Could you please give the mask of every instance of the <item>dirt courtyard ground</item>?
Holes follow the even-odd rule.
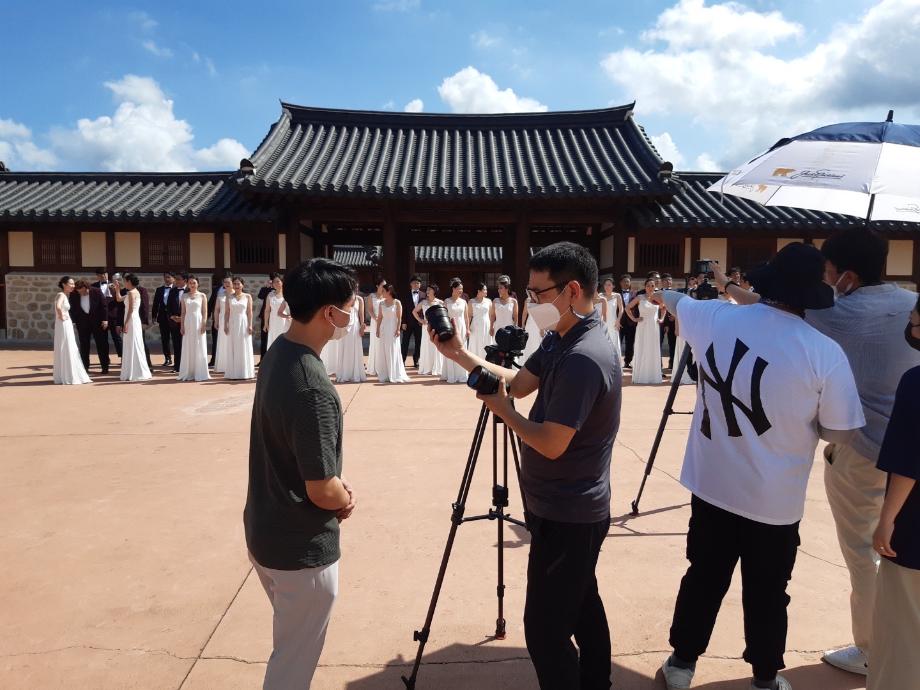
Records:
[[[246,556],[241,519],[246,490],[249,421],[254,382],[178,383],[162,369],[150,383],[123,384],[115,376],[97,377],[92,385],[68,387],[51,385],[51,351],[0,351],[0,428],[3,470],[0,485],[0,559],[7,564],[0,576],[0,688],[259,689],[270,648],[270,607]],[[411,633],[423,623],[479,407],[470,390],[415,377],[407,385],[348,384],[337,387],[346,408],[345,469],[358,494],[358,510],[343,527],[340,593],[313,688],[372,690],[400,688],[416,651]],[[663,689],[658,668],[668,649],[668,629],[684,561],[690,495],[677,482],[690,417],[673,417],[637,518],[628,515],[667,394],[667,387],[625,387],[623,421],[613,456],[613,523],[597,573],[613,633],[614,687],[623,690]],[[496,523],[476,522],[461,526],[418,684],[419,689],[529,689],[538,687],[523,640],[522,611],[527,547],[527,532],[517,527],[506,532],[507,640],[494,642]],[[786,676],[797,690],[857,690],[865,681],[820,663],[821,651],[850,642],[847,580],[823,488],[822,463],[816,455],[791,596]],[[698,663],[697,689],[748,688],[749,668],[740,658],[744,644],[737,572],[706,656]],[[483,512],[489,508],[491,471],[488,454],[477,472],[468,511]],[[690,410],[695,390],[683,387],[676,407]],[[512,513],[521,516],[517,482],[511,481]]]

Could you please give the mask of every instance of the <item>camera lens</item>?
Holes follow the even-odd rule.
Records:
[[[466,385],[480,394],[487,395],[497,394],[501,380],[491,372],[478,365],[469,373]]]
[[[443,342],[449,340],[454,334],[454,330],[446,307],[439,305],[433,305],[426,310],[425,315],[428,324],[435,332],[439,340]]]

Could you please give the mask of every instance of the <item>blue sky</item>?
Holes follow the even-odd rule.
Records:
[[[213,2],[118,5],[88,0],[84,2],[5,3],[0,34],[4,55],[0,81],[0,158],[15,170],[225,169],[235,167],[241,154],[254,148],[279,114],[278,100],[326,107],[403,110],[411,103],[429,112],[596,108],[637,100],[637,118],[655,138],[664,155],[685,169],[723,169],[750,157],[779,137],[833,121],[882,118],[894,106],[900,121],[917,121],[920,114],[920,0],[821,0],[731,3],[678,0],[663,2],[436,2],[432,0],[375,0],[328,3],[294,2]]]

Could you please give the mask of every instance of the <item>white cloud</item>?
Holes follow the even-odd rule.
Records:
[[[408,102],[404,107],[404,112],[411,113],[421,113],[424,109],[424,103],[422,99],[416,98]]]
[[[395,109],[396,105],[394,100],[391,99],[382,105],[381,109],[385,111],[390,111]]]
[[[154,30],[158,27],[158,22],[145,12],[141,11],[137,11],[129,13],[129,19],[133,22],[143,31],[149,32]]]
[[[777,12],[756,12],[732,1],[708,6],[701,0],[682,0],[659,16],[655,25],[642,35],[648,49],[627,48],[610,53],[600,62],[611,81],[618,86],[626,99],[636,99],[640,118],[643,113],[673,114],[718,133],[725,147],[699,163],[725,159],[735,165],[773,144],[778,139],[833,122],[883,119],[889,107],[896,107],[902,122],[920,115],[920,71],[904,67],[920,63],[920,0],[881,0],[854,24],[837,26],[815,47],[795,52],[796,42],[780,56],[775,49],[778,43],[801,37],[803,29]]]
[[[501,40],[496,36],[490,34],[484,30],[479,30],[471,35],[471,40],[475,47],[483,49],[486,49],[494,47],[500,44]]]
[[[717,172],[725,170],[708,154],[704,152],[695,158],[694,170],[706,172]]]
[[[249,152],[241,143],[225,137],[209,147],[195,148],[191,124],[175,116],[172,100],[168,99],[157,82],[148,77],[126,75],[120,80],[104,83],[114,96],[116,108],[112,115],[79,119],[74,128],[54,128],[49,134],[50,146],[42,149],[32,141],[32,135],[28,128],[11,120],[0,120],[0,152],[11,168],[123,171],[192,171],[200,169],[234,169]]]
[[[373,9],[377,11],[390,12],[408,12],[414,10],[419,9],[421,4],[421,0],[382,0],[373,4]]]
[[[660,135],[649,137],[661,156],[663,160],[671,162],[674,166],[676,170],[683,167],[685,161],[684,157],[680,152],[670,133],[665,132]]]
[[[203,57],[196,51],[192,53],[192,58],[195,63],[199,64],[203,63],[209,75],[213,77],[217,75],[217,70],[215,64],[211,58],[206,56]]]
[[[501,89],[489,75],[480,72],[471,65],[446,78],[438,88],[439,97],[450,107],[452,112],[459,113],[537,112],[547,111],[547,106],[532,98],[518,96],[511,88]]]
[[[150,39],[142,41],[142,45],[146,51],[158,57],[165,58],[171,58],[173,55],[173,51],[166,47],[162,47],[158,45],[152,40]]]

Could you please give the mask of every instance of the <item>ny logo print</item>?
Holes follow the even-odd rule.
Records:
[[[732,387],[737,368],[750,348],[737,338],[727,377],[723,378],[716,364],[714,349],[712,343],[705,354],[709,372],[699,365],[700,386],[704,408],[700,431],[708,438],[712,439],[709,409],[706,397],[706,383],[719,395],[730,438],[743,436],[735,412],[736,406],[748,419],[759,437],[772,427],[765,413],[761,397],[761,381],[768,363],[758,356],[755,360],[750,387],[751,407],[746,405],[732,393]]]

